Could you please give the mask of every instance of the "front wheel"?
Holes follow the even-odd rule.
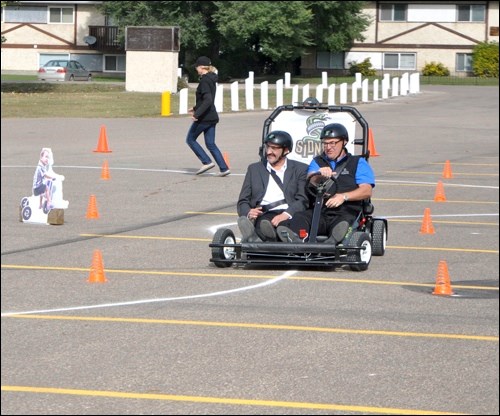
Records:
[[[236,251],[234,247],[212,247],[212,258],[214,263],[217,267],[222,268],[230,267],[233,263],[227,260],[232,260],[236,259]],[[236,244],[236,240],[233,231],[229,229],[225,229],[221,228],[223,229],[218,229],[214,235],[212,242],[214,244]],[[224,260],[226,261],[217,261],[219,260]]]
[[[372,229],[372,234],[373,256],[382,256],[385,254],[387,238],[387,227],[385,221],[378,219],[374,219]]]
[[[360,250],[350,250],[347,255],[347,262],[355,262],[360,264],[351,264],[350,266],[351,270],[356,271],[363,271],[367,270],[372,256],[372,247],[371,240],[369,234],[365,232],[361,232],[357,231],[352,234],[349,238],[347,243],[347,247],[360,247]]]
[[[32,212],[31,208],[29,206],[25,206],[22,210],[22,218],[26,221],[30,219]]]

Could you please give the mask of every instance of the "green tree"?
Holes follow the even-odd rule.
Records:
[[[186,64],[188,70],[198,55],[209,55],[222,76],[242,76],[250,70],[260,73],[278,73],[305,54],[310,47],[318,47],[323,50],[340,51],[349,50],[355,40],[364,40],[362,33],[370,23],[369,18],[361,13],[365,2],[351,1],[295,1],[289,2],[258,1],[104,1],[100,10],[112,19],[114,23],[122,28],[129,26],[179,26],[181,30],[181,49],[179,59]]]
[[[361,1],[308,1],[304,4],[311,10],[314,17],[313,28],[314,26],[314,45],[321,50],[335,52],[341,52],[350,50],[354,41],[364,41],[366,37],[362,34],[368,28],[371,23],[371,18],[367,15],[363,14],[363,10],[367,2]]]

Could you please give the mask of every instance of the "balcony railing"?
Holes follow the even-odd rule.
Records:
[[[119,32],[117,26],[89,26],[89,36],[94,38],[97,40],[92,43],[88,43],[89,48],[101,51],[110,53],[115,52],[124,52],[124,48],[119,40],[118,34]]]

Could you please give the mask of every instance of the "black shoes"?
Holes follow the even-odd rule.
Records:
[[[266,239],[266,241],[277,241],[277,237],[275,229],[270,220],[262,220],[260,223],[260,230],[262,234]]]
[[[292,231],[292,230],[285,226],[278,226],[277,229],[277,234],[280,240],[283,242],[302,243],[303,241],[299,236]]]
[[[262,241],[255,232],[255,228],[253,223],[245,216],[240,216],[237,222],[240,230],[242,234],[241,242],[250,242],[248,243],[257,242],[262,242]]]
[[[349,223],[346,221],[342,221],[340,222],[334,226],[331,232],[331,236],[326,240],[325,239],[325,243],[329,244],[333,244],[335,245],[341,242],[344,238],[349,228]]]

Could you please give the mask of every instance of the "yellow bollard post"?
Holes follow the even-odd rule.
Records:
[[[162,93],[161,113],[162,116],[170,116],[171,114],[171,93],[168,91]]]

